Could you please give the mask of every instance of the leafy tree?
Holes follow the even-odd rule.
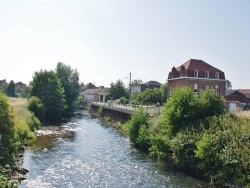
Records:
[[[8,85],[7,89],[6,90],[7,95],[11,97],[16,97],[15,88],[15,84],[13,80],[12,79]]]
[[[41,70],[40,72],[35,72],[32,83],[31,84],[31,96],[35,96],[39,98],[42,102],[46,108],[45,119],[46,120],[50,122],[56,122],[61,121],[66,108],[64,96],[64,90],[62,86],[60,80],[57,76],[55,72],[46,70],[44,71]]]
[[[64,63],[59,62],[57,65],[56,70],[57,77],[60,79],[63,89],[64,87],[65,94],[65,98],[67,106],[67,111],[68,113],[72,113],[75,109],[75,105],[74,105],[79,95],[79,87],[80,89],[79,80],[79,74],[76,69],[74,71],[69,65],[65,65]]]
[[[168,94],[168,85],[166,82],[164,85],[163,83],[160,87],[160,91],[162,96],[162,104],[166,102]]]
[[[176,89],[172,92],[171,96],[168,100],[168,101],[165,105],[165,110],[163,116],[164,120],[167,124],[172,126],[172,130],[174,134],[175,133],[182,128],[183,128],[192,122],[193,122],[198,119],[197,118],[197,112],[199,112],[198,96],[194,94],[194,93],[190,87],[181,87]]]
[[[10,165],[12,161],[14,156],[14,148],[13,144],[14,130],[14,120],[13,111],[8,102],[6,95],[0,92],[0,137],[0,167],[2,164],[2,166],[9,163]]]
[[[30,93],[31,88],[28,86],[24,88],[21,92],[20,96],[24,98],[28,98]]]
[[[160,103],[164,102],[162,100],[162,94],[159,88],[149,89],[148,88],[143,92],[138,94],[136,98],[139,103],[141,104],[150,105]]]
[[[131,83],[131,85],[137,85],[138,83],[138,85],[143,83],[143,81],[139,79],[134,79]]]
[[[200,111],[199,109],[200,118],[204,119],[205,118],[210,116],[219,115],[225,113],[225,101],[223,97],[217,94],[216,93],[212,87],[201,92],[200,96],[199,97]],[[198,115],[198,112],[197,113]]]
[[[34,96],[32,96],[32,97],[28,99],[28,109],[35,114],[35,115],[40,121],[44,121],[45,114],[46,110],[44,105],[40,99]]]
[[[139,144],[145,145],[145,128],[142,128],[142,126],[148,127],[149,123],[149,115],[146,113],[144,113],[143,107],[141,107],[136,111],[134,112],[131,118],[126,124],[128,134],[132,142],[137,143],[135,144],[141,145]],[[139,134],[141,136],[138,138]]]
[[[228,80],[226,80],[226,88],[227,90],[231,90],[233,86],[232,87],[232,83]]]
[[[109,97],[111,97],[115,100],[120,98],[123,97],[127,98],[128,97],[128,93],[127,92],[124,84],[121,80],[117,80],[117,82],[115,83],[111,83],[110,86],[110,90]]]
[[[4,82],[5,83],[0,84],[0,92],[5,93],[6,95],[6,90],[8,86],[8,83]]]

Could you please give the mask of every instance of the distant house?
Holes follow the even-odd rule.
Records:
[[[240,91],[242,90],[226,90],[225,98],[226,100],[226,104],[229,110],[229,111],[233,112],[237,111],[239,107],[244,107],[248,106],[250,102],[250,98],[249,98],[244,94]]]
[[[141,84],[132,84],[131,87],[131,94],[138,92],[140,93],[146,90],[147,88],[152,89],[156,88],[160,88],[160,87],[162,84],[156,81],[151,81]]]
[[[173,67],[168,76],[168,92],[170,95],[174,88],[182,86],[189,86],[194,89],[193,90],[194,92],[198,94],[199,92],[208,88],[214,88],[217,94],[222,95],[220,96],[225,96],[225,82],[226,84],[225,76],[224,72],[216,68],[201,60],[191,59],[186,62],[178,67],[177,68]]]
[[[21,82],[18,82],[15,84],[15,88],[16,92],[20,93],[20,91],[21,93],[23,89],[27,87],[27,85]]]
[[[99,100],[99,96],[98,91],[99,89],[97,88],[95,89],[86,89],[86,90],[82,92],[84,96],[84,101],[89,102],[98,102]]]
[[[106,99],[106,97],[109,93],[109,88],[106,88],[102,86],[97,87],[91,83],[90,83],[86,85],[82,88],[81,89],[82,94],[83,92],[84,97],[84,101],[87,102],[102,102],[104,103]]]
[[[83,92],[88,89],[98,89],[98,87],[97,87],[93,84],[91,83],[89,83],[85,85],[79,90],[82,92]]]
[[[0,86],[3,84],[7,84],[6,80],[4,79],[5,80],[0,80]]]

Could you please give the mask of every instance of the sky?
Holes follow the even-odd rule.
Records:
[[[80,72],[80,81],[86,84],[91,82],[98,86],[108,87],[120,79],[127,85],[129,81],[129,73],[131,73],[131,79],[140,79],[144,82],[154,80],[163,83],[167,82],[168,74],[173,66],[178,66],[191,59],[200,59],[225,72],[226,79],[230,80],[234,89],[250,88],[249,74],[250,70],[250,0],[244,0],[110,0],[0,0],[0,80],[5,79],[9,81],[29,83],[32,79],[35,71],[45,70],[55,70],[57,63],[61,62]]]

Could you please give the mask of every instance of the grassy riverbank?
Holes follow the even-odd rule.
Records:
[[[19,179],[20,175],[15,171],[9,169],[18,169],[18,168],[22,161],[22,153],[25,147],[35,140],[34,131],[40,126],[40,122],[27,108],[27,99],[19,98],[8,98],[1,93],[0,99],[1,105],[1,118],[0,120],[3,125],[1,129],[2,138],[1,143],[1,148],[0,148],[2,152],[0,158],[0,187],[11,187],[11,186],[15,187],[17,186],[16,182],[8,181],[9,178],[14,179]],[[9,176],[12,175],[12,177]]]

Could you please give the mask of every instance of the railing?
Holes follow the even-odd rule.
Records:
[[[124,110],[133,111],[139,109],[139,107],[142,105],[133,105],[127,104],[127,105],[111,103],[105,103],[95,102],[91,102],[98,105],[106,106],[114,108],[122,109]],[[161,113],[164,107],[162,106],[157,107],[155,106],[141,106],[144,108],[145,112],[150,114],[151,115],[157,115]]]

